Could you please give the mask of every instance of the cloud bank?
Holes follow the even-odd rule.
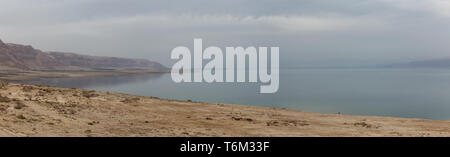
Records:
[[[204,38],[204,45],[231,46],[280,46],[280,62],[282,66],[296,67],[307,66],[347,66],[374,65],[400,61],[445,57],[450,56],[450,47],[448,43],[450,36],[450,0],[342,0],[338,1],[320,0],[303,0],[299,1],[281,0],[277,1],[261,0],[235,0],[221,1],[199,0],[188,1],[178,0],[158,1],[122,0],[18,0],[12,1],[0,0],[0,38],[6,42],[30,44],[40,49],[75,52],[83,54],[146,58],[163,62],[167,65],[171,63],[169,55],[173,48],[179,46],[192,46],[193,38]]]

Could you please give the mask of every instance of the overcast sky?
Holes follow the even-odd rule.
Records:
[[[170,65],[170,51],[177,46],[193,46],[193,38],[203,38],[204,46],[280,46],[280,65],[289,67],[312,66],[340,66],[373,65],[414,60],[446,57],[450,57],[450,0],[291,0],[224,0],[220,1],[208,0],[167,0],[161,1],[143,0],[0,0],[0,38],[5,42],[26,44],[45,51],[56,51],[73,52],[82,54],[140,58],[144,58],[159,61],[166,65]]]

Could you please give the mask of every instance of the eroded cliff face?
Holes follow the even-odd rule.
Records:
[[[3,48],[7,46],[5,43],[4,44],[0,38],[0,48]]]
[[[30,46],[15,44],[6,44],[0,40],[0,70],[85,70],[108,69],[114,70],[123,69],[142,69],[159,70],[164,69],[164,66],[159,63],[143,59],[129,59],[113,57],[105,57],[81,55],[72,53],[54,52],[43,52]]]
[[[8,45],[4,43],[0,40],[0,70],[18,70],[22,69],[25,70],[29,70],[29,68],[24,65],[25,64],[19,62],[13,55],[12,51],[14,51]]]
[[[21,45],[13,44],[7,44],[8,46],[7,51],[9,58],[17,65],[21,65],[19,66],[14,66],[25,70],[55,70],[59,69],[64,70],[74,70],[79,68],[75,68],[71,67],[56,59],[52,56],[47,53],[41,51],[33,48],[34,47]]]

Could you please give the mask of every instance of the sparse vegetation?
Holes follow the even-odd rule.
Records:
[[[46,93],[42,91],[37,91],[39,92],[35,95],[38,96],[45,96]]]
[[[54,91],[48,88],[45,88],[41,90],[46,93],[52,93]]]
[[[25,107],[27,107],[24,103],[20,101],[16,101],[16,105],[13,107],[16,109],[21,109]]]
[[[82,96],[88,98],[97,97],[100,95],[94,92],[96,91],[83,91],[82,94]]]
[[[0,111],[6,111],[6,110],[9,106],[4,104],[0,104]]]
[[[355,126],[359,126],[367,128],[374,128],[372,127],[377,128],[379,127],[377,127],[372,125],[365,122],[359,122],[352,124]]]
[[[255,121],[251,118],[247,118],[237,117],[232,117],[233,120],[238,121],[244,120],[250,122]]]
[[[6,103],[11,102],[11,99],[7,97],[3,97],[5,96],[0,95],[0,102],[5,102]]]
[[[270,126],[306,126],[310,125],[307,121],[299,120],[283,120],[279,121],[275,120],[272,120],[265,123],[267,124],[265,125]]]
[[[98,121],[94,121],[86,123],[89,125],[100,124],[100,122]]]
[[[136,103],[141,99],[139,98],[126,98],[120,102],[127,103]]]
[[[33,88],[34,87],[28,86],[24,86],[22,89],[22,91],[27,92],[31,92]]]
[[[0,89],[4,89],[9,83],[4,81],[0,81]]]
[[[16,118],[23,120],[27,118],[21,114],[19,115],[17,115]]]

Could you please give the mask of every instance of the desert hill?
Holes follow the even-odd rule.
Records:
[[[0,40],[0,70],[71,70],[91,70],[106,69],[113,70],[134,69],[157,70],[164,69],[164,66],[159,63],[143,59],[131,59],[112,57],[106,57],[82,55],[73,53],[57,52],[44,52],[31,46],[17,44],[5,43]]]

